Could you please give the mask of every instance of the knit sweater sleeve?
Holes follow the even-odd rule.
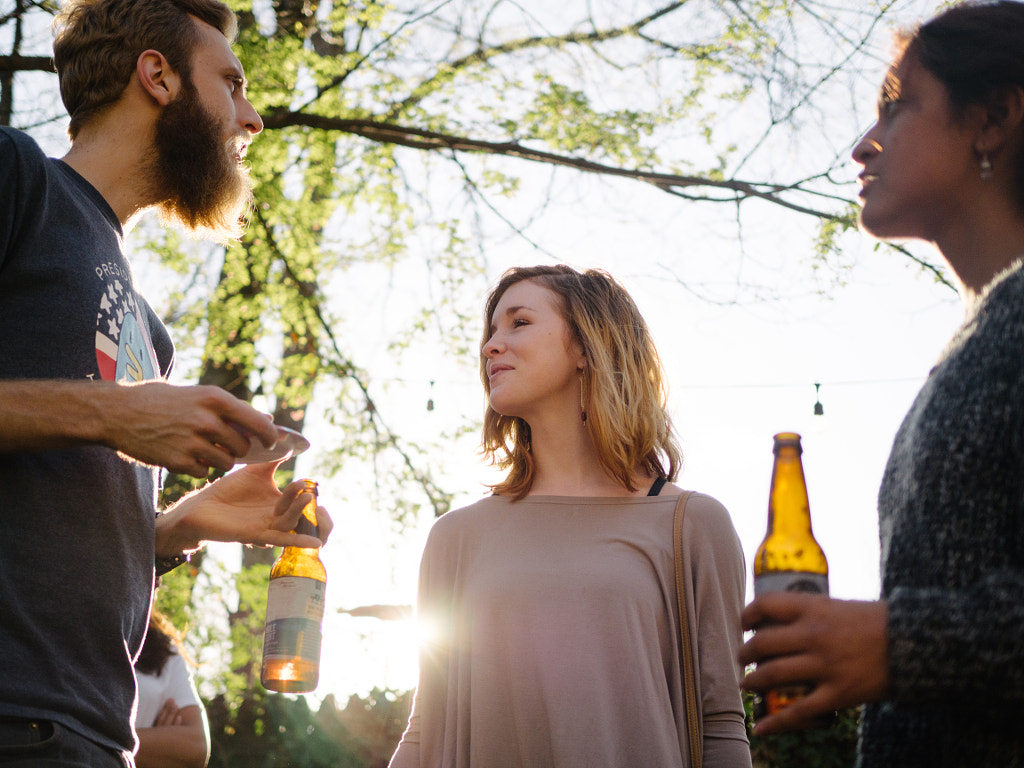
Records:
[[[959,701],[960,706],[986,708],[1024,704],[1024,524],[1024,273],[1018,268],[996,282],[951,343],[918,396],[897,435],[879,494],[883,596],[889,603],[890,664],[893,702]]]
[[[890,599],[890,663],[895,701],[915,702],[931,697],[959,697],[965,704],[973,701],[992,706],[997,701],[1017,707],[1024,705],[1024,587],[1020,573],[1004,571],[986,577],[970,588],[955,590],[898,588]]]

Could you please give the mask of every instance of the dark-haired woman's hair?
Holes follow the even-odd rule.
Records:
[[[961,116],[973,105],[993,107],[1012,89],[1024,87],[1024,3],[1004,0],[998,2],[967,2],[951,7],[918,27],[903,31],[898,38],[904,57],[911,56],[946,87],[954,114]],[[1024,209],[1024,152],[1019,152],[1018,156],[1009,160],[1015,165],[1015,184],[1017,203]]]
[[[154,609],[151,614],[149,625],[143,647],[135,663],[135,668],[139,673],[154,675],[159,675],[169,657],[176,653],[188,661],[180,632],[164,615]]]
[[[480,363],[481,376],[486,395],[490,394],[484,349],[498,302],[510,286],[528,279],[556,293],[564,322],[587,359],[581,387],[588,415],[587,425],[605,471],[625,488],[635,492],[631,475],[639,468],[652,475],[675,479],[683,459],[666,409],[667,391],[663,368],[646,323],[626,290],[605,271],[590,269],[581,273],[565,265],[513,268],[505,272],[487,300]],[[534,471],[529,424],[521,418],[499,414],[488,404],[484,419],[482,450],[495,466],[509,471],[505,479],[492,487],[493,492],[519,500],[530,491]]]

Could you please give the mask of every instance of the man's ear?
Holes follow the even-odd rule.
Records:
[[[181,79],[177,72],[170,66],[163,54],[155,50],[149,49],[139,55],[136,65],[136,72],[140,85],[159,105],[166,106],[176,98],[181,87]]]

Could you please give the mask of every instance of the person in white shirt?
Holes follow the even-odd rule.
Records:
[[[205,768],[210,757],[210,736],[205,710],[196,688],[179,632],[168,619],[154,609],[143,648],[135,665],[137,680],[138,699],[135,725],[140,745],[135,758],[137,768]]]

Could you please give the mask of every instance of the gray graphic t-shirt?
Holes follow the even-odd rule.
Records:
[[[136,691],[132,663],[145,631],[152,589],[157,470],[125,460],[113,450],[96,445],[72,449],[0,454],[0,655],[4,670],[0,677],[0,716],[42,717],[54,720],[104,745],[129,750],[135,743],[129,721]],[[59,379],[131,382],[167,376],[173,360],[173,348],[165,327],[134,287],[118,220],[99,192],[62,161],[47,158],[29,136],[0,127],[0,379]]]

